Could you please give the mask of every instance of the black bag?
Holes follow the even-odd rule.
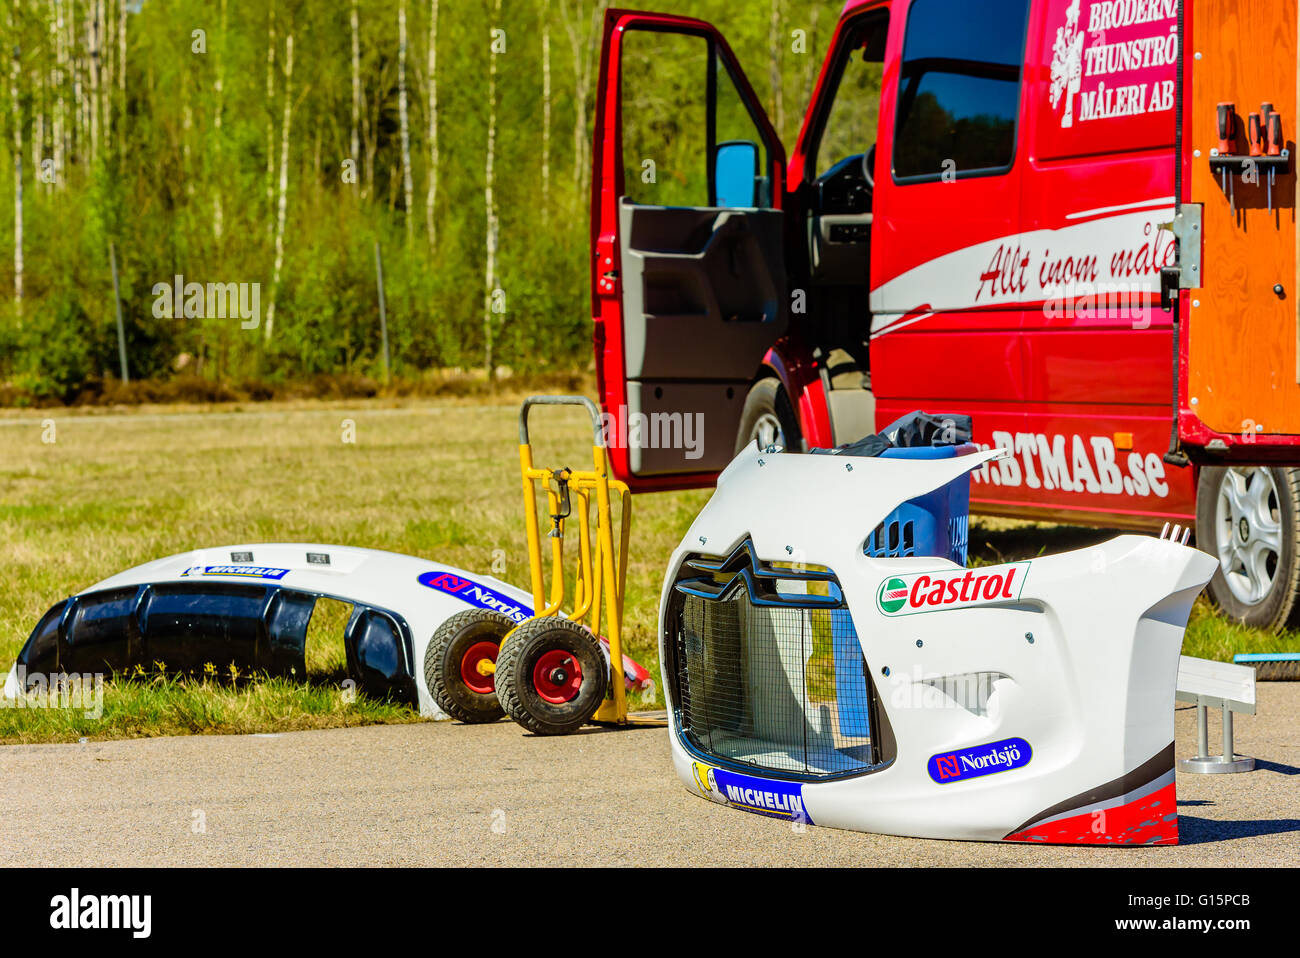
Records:
[[[907,448],[958,445],[972,441],[972,418],[967,415],[933,415],[917,410],[903,416],[887,426],[880,432],[835,449],[812,450],[817,453],[863,457],[877,457],[890,448]]]

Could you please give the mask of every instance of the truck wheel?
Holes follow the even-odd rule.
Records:
[[[497,661],[501,642],[516,625],[514,620],[500,613],[482,609],[470,609],[452,615],[437,629],[426,650],[424,662],[426,682],[430,693],[439,708],[455,719],[468,724],[492,723],[504,715],[494,688],[494,672],[485,665]]]
[[[572,733],[589,721],[604,700],[608,682],[608,665],[597,639],[584,626],[558,617],[533,618],[521,625],[503,642],[497,662],[496,687],[500,702],[507,714],[523,727],[539,735],[559,735]]]
[[[1300,604],[1300,470],[1280,467],[1236,466],[1202,468],[1198,479],[1196,532],[1198,547],[1219,559],[1219,567],[1208,585],[1209,596],[1229,617],[1252,627],[1275,630],[1293,623]]]
[[[793,452],[802,452],[802,437],[797,418],[786,392],[778,379],[769,377],[760,380],[751,387],[744,404],[738,432],[735,453],[739,452],[757,440],[761,449],[766,449],[770,445],[776,445]]]

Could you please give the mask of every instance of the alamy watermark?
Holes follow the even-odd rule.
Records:
[[[1094,319],[1109,318],[1129,321],[1134,329],[1147,329],[1151,324],[1151,291],[1142,283],[1108,283],[1073,282],[1045,287],[1043,311],[1047,319]]]
[[[633,449],[682,449],[687,460],[697,460],[703,456],[704,413],[658,412],[650,413],[630,412],[626,406],[620,406],[617,415],[607,412],[601,414],[601,427],[605,445],[610,448]]]
[[[49,928],[56,930],[122,930],[131,932],[133,939],[150,938],[152,897],[147,894],[98,894],[82,893],[78,887],[72,887],[68,894],[55,895],[50,900]]]
[[[216,319],[238,318],[242,329],[257,329],[261,324],[260,283],[212,283],[186,282],[183,275],[177,273],[171,283],[163,282],[155,283],[151,290],[154,297],[153,314],[155,318]]]
[[[901,709],[964,709],[978,716],[988,715],[990,701],[995,693],[997,681],[1007,678],[1006,674],[995,672],[980,672],[951,675],[924,671],[919,664],[913,666],[912,674],[908,676],[896,671],[888,677],[890,707]]]
[[[31,709],[81,709],[85,718],[96,719],[103,717],[104,677],[102,673],[28,673],[25,666],[19,665],[15,670],[17,694],[12,698],[7,695],[0,696],[0,708]]]

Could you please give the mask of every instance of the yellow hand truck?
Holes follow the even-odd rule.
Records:
[[[525,728],[540,735],[570,734],[589,722],[623,725],[664,725],[657,717],[629,715],[622,652],[622,626],[631,520],[631,497],[626,484],[610,478],[600,412],[592,400],[578,396],[532,396],[524,401],[519,412],[519,456],[534,616],[517,625],[505,616],[490,610],[469,610],[454,617],[433,637],[426,675],[431,693],[446,713],[464,722],[493,722],[504,712]],[[592,422],[592,470],[536,468],[529,433],[529,413],[535,406],[577,405],[586,409]],[[578,545],[572,609],[565,615],[564,541],[576,516]],[[546,487],[551,567],[549,597],[546,589],[536,484]],[[620,510],[616,537],[611,492],[619,496]],[[601,648],[602,603],[609,655]],[[593,499],[596,513],[595,526],[590,522]]]

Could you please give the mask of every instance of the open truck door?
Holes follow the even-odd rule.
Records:
[[[1165,279],[1166,291],[1178,282],[1180,302],[1178,433],[1184,452],[1202,464],[1266,462],[1300,466],[1300,275],[1297,271],[1297,228],[1294,154],[1297,113],[1297,0],[1261,4],[1239,0],[1183,0],[1183,113],[1179,131],[1179,210],[1174,227],[1181,243],[1176,274]]]
[[[612,10],[606,14],[595,119],[591,225],[594,344],[610,457],[615,473],[636,491],[707,484],[731,460],[746,394],[767,350],[786,331],[787,313],[782,203],[785,155],[776,134],[723,37],[708,22],[669,15]]]

